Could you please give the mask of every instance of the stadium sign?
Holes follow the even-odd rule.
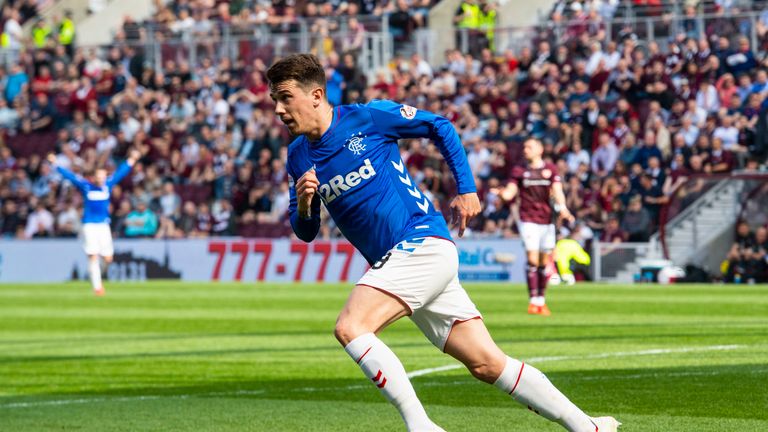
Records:
[[[295,282],[353,282],[360,278],[370,266],[348,242],[342,240],[316,241],[308,244],[297,240],[275,239],[212,238],[207,239],[159,240],[134,240],[122,239],[115,241],[115,261],[107,268],[106,279],[114,281],[142,281],[150,279],[176,279],[190,281]],[[57,282],[86,279],[88,264],[79,242],[73,239],[41,239],[28,241],[5,241],[0,244],[0,282]],[[460,279],[468,281],[507,281],[522,282],[524,254],[520,240],[461,240],[457,242],[460,265]],[[40,271],[41,264],[46,271]]]

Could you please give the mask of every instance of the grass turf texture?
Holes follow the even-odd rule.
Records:
[[[143,284],[109,284],[105,298],[95,298],[84,284],[32,285],[0,285],[0,431],[92,430],[97,431],[322,431],[403,430],[400,418],[332,338],[333,323],[350,285],[203,284],[154,282]],[[768,286],[635,286],[583,285],[551,288],[549,299],[553,317],[526,316],[525,290],[521,285],[466,285],[499,345],[512,356],[532,360],[556,385],[591,415],[616,415],[625,425],[620,431],[768,431]],[[448,431],[556,431],[561,429],[528,411],[491,386],[474,381],[465,370],[456,368],[416,377],[411,380],[431,416]],[[408,371],[458,364],[432,347],[409,320],[401,320],[380,335],[400,357]]]

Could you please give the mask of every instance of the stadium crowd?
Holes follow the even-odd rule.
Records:
[[[388,69],[369,82],[358,64],[354,46],[337,44],[330,50],[314,47],[327,66],[328,96],[332,104],[364,102],[376,98],[387,98],[441,114],[452,120],[465,145],[485,210],[470,227],[476,237],[515,237],[514,210],[488,190],[507,181],[512,166],[522,162],[522,141],[531,135],[544,143],[546,157],[556,163],[564,182],[568,206],[576,212],[579,241],[646,241],[656,229],[664,203],[697,192],[685,179],[696,174],[760,168],[768,153],[768,61],[764,48],[751,46],[748,37],[707,30],[699,40],[684,32],[671,37],[664,48],[627,30],[610,42],[599,26],[584,25],[565,38],[543,26],[528,48],[496,54],[486,47],[475,55],[449,50],[441,65],[432,65],[416,54],[396,57]],[[289,194],[284,162],[290,137],[273,113],[264,73],[271,58],[235,59],[201,56],[196,64],[166,58],[161,71],[144,61],[143,52],[122,40],[132,38],[134,24],[128,19],[114,46],[106,50],[68,49],[52,36],[41,48],[22,50],[17,61],[0,70],[0,233],[9,237],[76,236],[82,198],[46,164],[46,154],[55,151],[58,163],[84,175],[98,166],[115,167],[132,148],[142,152],[142,160],[112,194],[115,236],[174,237],[219,235],[282,236],[291,234],[285,220]],[[332,2],[305,2],[302,7],[285,5],[278,11],[264,2],[244,1],[234,15],[226,2],[180,0],[159,8],[153,20],[173,32],[216,20],[249,23],[259,19],[278,26],[299,9],[304,16],[375,14],[406,7],[415,23],[432,2],[346,2],[346,9],[331,7]],[[456,188],[436,146],[420,139],[401,142],[402,156],[423,192],[444,210]],[[577,16],[601,17],[596,8],[572,2],[567,10]],[[324,224],[322,236],[337,235],[331,221]]]
[[[768,227],[761,226],[754,230],[747,221],[741,221],[736,228],[736,238],[721,268],[725,281],[735,283],[741,283],[768,282]]]

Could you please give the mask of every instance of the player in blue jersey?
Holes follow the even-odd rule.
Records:
[[[56,156],[52,154],[47,157],[49,161],[65,179],[69,180],[83,194],[84,204],[82,233],[83,247],[89,259],[89,276],[95,294],[100,297],[105,293],[102,281],[100,256],[104,259],[106,265],[112,262],[114,252],[111,234],[109,209],[111,191],[114,185],[118,184],[129,172],[140,156],[139,151],[132,151],[126,161],[120,165],[112,176],[108,178],[106,169],[96,169],[89,180],[83,178],[63,167],[56,164]]]
[[[409,431],[443,431],[426,414],[399,359],[375,334],[402,317],[408,316],[435,346],[462,362],[476,378],[492,384],[541,415],[575,432],[615,431],[619,425],[613,417],[590,418],[554,387],[540,371],[503,353],[490,337],[479,312],[458,281],[458,254],[444,219],[417,187],[400,157],[397,141],[401,138],[428,137],[437,145],[453,173],[459,194],[450,205],[461,237],[469,219],[479,213],[481,209],[464,149],[451,123],[446,118],[389,101],[373,101],[365,105],[332,106],[327,102],[325,71],[314,55],[290,55],[276,63],[267,72],[276,113],[296,138],[289,146],[287,170],[291,178],[289,214],[293,229],[299,238],[310,243],[317,235],[320,224],[320,207],[322,202],[341,231],[372,266],[354,287],[336,322],[335,336],[369,379],[399,411]]]

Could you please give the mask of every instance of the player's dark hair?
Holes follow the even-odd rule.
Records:
[[[296,81],[303,90],[308,91],[312,88],[319,86],[325,91],[326,89],[326,78],[324,69],[317,57],[311,54],[292,54],[281,59],[274,63],[267,71],[267,77],[270,87],[272,88],[286,81],[292,80]]]

